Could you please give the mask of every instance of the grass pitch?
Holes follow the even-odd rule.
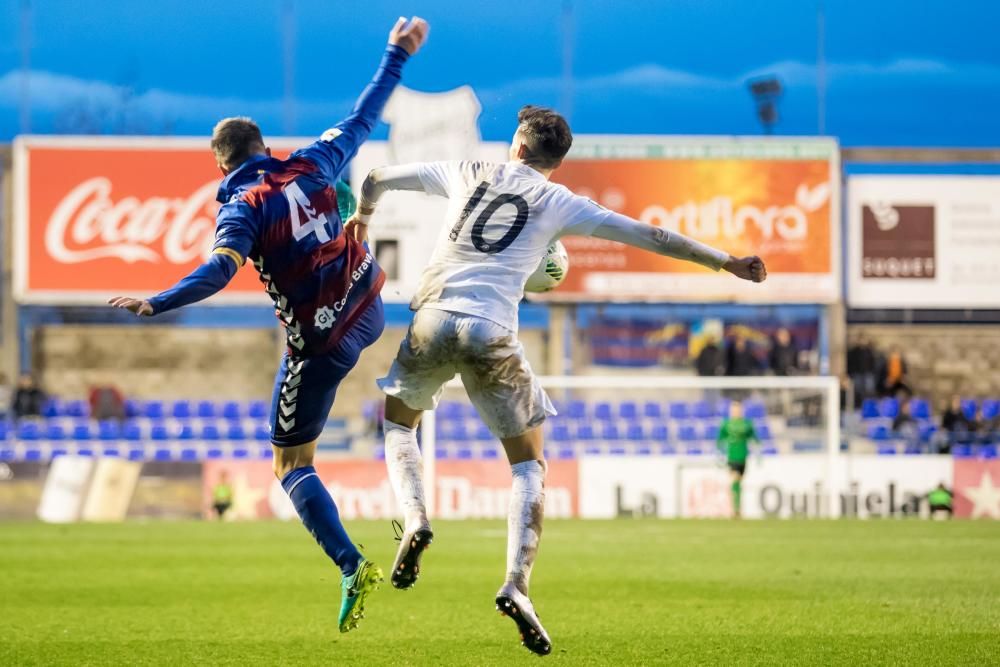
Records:
[[[64,526],[0,523],[0,664],[398,665],[587,664],[926,664],[998,664],[1000,653],[1000,526],[990,522],[869,521],[865,522],[782,521],[708,522],[643,520],[602,522],[548,521],[532,583],[532,596],[555,645],[552,656],[536,658],[520,646],[513,623],[494,612],[493,597],[505,568],[505,525],[501,522],[437,522],[435,544],[425,556],[423,575],[414,590],[400,593],[386,584],[369,601],[367,617],[357,632],[338,634],[339,575],[300,525],[293,523],[142,523]],[[389,568],[396,548],[388,522],[353,522],[348,526],[372,559]]]

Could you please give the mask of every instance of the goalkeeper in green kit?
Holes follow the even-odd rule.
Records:
[[[733,516],[737,518],[741,517],[741,485],[749,452],[749,441],[754,440],[759,444],[760,440],[756,433],[752,422],[743,416],[743,405],[737,401],[733,401],[730,406],[728,418],[724,419],[720,425],[717,443],[718,449],[725,455],[728,466],[732,474],[732,482],[731,489],[733,509]]]

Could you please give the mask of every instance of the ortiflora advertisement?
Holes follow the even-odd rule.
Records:
[[[849,177],[847,186],[848,226],[848,303],[854,308],[1000,308],[1000,263],[996,259],[1000,249],[1000,176],[894,176],[869,175]]]

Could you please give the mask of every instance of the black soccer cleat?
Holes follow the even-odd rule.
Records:
[[[516,623],[523,645],[535,654],[542,656],[550,654],[552,649],[551,641],[535,612],[529,598],[521,593],[511,584],[505,584],[496,597],[496,608],[501,615],[509,617]]]
[[[390,579],[392,586],[402,590],[412,587],[419,576],[421,556],[433,541],[433,533],[429,526],[423,526],[415,531],[404,531],[398,522],[393,521],[398,534],[397,539],[400,543]]]

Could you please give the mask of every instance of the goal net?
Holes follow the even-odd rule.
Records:
[[[548,462],[547,495],[548,516],[594,518],[635,517],[724,517],[733,515],[733,472],[719,444],[719,430],[736,403],[753,426],[757,439],[751,442],[741,486],[740,506],[744,517],[839,517],[844,510],[845,474],[841,451],[839,382],[833,377],[760,377],[616,376],[590,375],[586,376],[550,376],[539,378],[560,413],[544,423],[546,458]],[[428,505],[444,518],[455,515],[453,507],[503,502],[503,499],[458,497],[467,491],[460,480],[438,476],[440,467],[504,458],[502,447],[480,420],[458,380],[449,383],[438,410],[425,414],[421,432]]]

